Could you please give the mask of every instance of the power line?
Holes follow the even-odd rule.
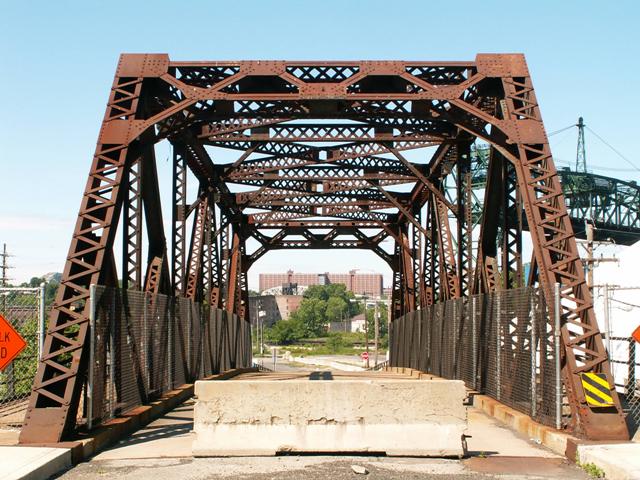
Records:
[[[621,153],[611,145],[588,126],[585,126],[588,130],[615,153],[621,158],[624,160],[630,165],[637,171],[640,171],[640,168],[635,165],[632,161],[627,158]]]
[[[547,135],[550,137],[563,132],[572,128],[576,127],[576,124],[573,124],[568,126],[550,133]]]
[[[615,171],[624,172],[632,172],[638,169],[632,168],[618,168],[600,165],[589,164],[589,170]],[[568,165],[569,166],[573,166],[574,162],[566,160],[564,160],[554,156],[554,162],[558,164]]]
[[[640,305],[638,305],[622,301],[614,298],[610,298],[611,301],[615,302],[628,306],[638,308],[640,308]]]

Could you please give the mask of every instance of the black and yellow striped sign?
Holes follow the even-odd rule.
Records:
[[[590,407],[608,407],[614,404],[609,384],[606,379],[606,375],[602,373],[581,373],[581,380],[587,403]]]

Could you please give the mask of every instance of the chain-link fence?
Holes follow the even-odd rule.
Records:
[[[637,432],[640,425],[640,359],[637,355],[637,342],[631,337],[610,337],[607,342],[610,360],[614,374],[616,389],[621,399],[623,409],[627,416],[628,424],[632,435]]]
[[[250,324],[235,315],[186,299],[97,286],[91,288],[91,324],[90,365],[86,396],[86,414],[88,428],[130,409],[146,403],[175,388],[198,379],[233,368],[251,366]]]
[[[26,401],[30,394],[40,355],[44,328],[44,285],[36,288],[6,287],[0,287],[0,313],[12,326],[26,342],[26,346],[22,351],[0,374],[0,424],[21,424],[26,406]]]
[[[408,314],[391,322],[391,365],[413,368],[446,378],[464,380],[468,387],[486,394],[528,415],[542,423],[558,427],[562,424],[563,398],[560,377],[559,330],[554,309],[548,312],[541,289],[529,288],[502,291],[445,301]]]
[[[636,355],[638,345],[631,336],[631,332],[637,327],[640,316],[640,303],[637,299],[640,292],[640,287],[615,285],[605,283],[594,286],[594,294],[595,306],[600,323],[600,327],[610,359],[612,373],[617,392],[620,398],[632,435],[637,431],[640,424],[640,378],[639,359]]]

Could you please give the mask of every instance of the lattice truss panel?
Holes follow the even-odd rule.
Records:
[[[371,249],[393,270],[393,316],[397,318],[420,307],[471,294],[538,284],[551,302],[556,282],[560,284],[565,389],[572,409],[576,431],[594,437],[624,438],[626,430],[619,406],[595,412],[587,407],[578,375],[590,371],[610,373],[561,190],[526,63],[522,54],[479,55],[471,62],[405,62],[401,61],[307,62],[265,61],[213,62],[173,62],[165,55],[127,54],[120,58],[52,316],[21,440],[25,442],[57,441],[70,436],[76,427],[87,365],[88,292],[91,283],[115,286],[121,277],[123,287],[192,298],[247,318],[247,271],[263,254],[276,249]],[[167,139],[172,145],[171,228],[165,232],[153,146]],[[490,145],[490,156],[481,217],[474,225],[470,151],[475,141]],[[522,251],[523,217],[529,226],[533,253],[528,279],[524,277]],[[215,157],[219,148],[237,152],[231,163]],[[113,250],[120,224],[123,258],[117,259]]]

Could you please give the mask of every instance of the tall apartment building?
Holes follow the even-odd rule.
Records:
[[[374,296],[382,296],[383,292],[383,278],[382,274],[376,273],[357,273],[357,270],[352,270],[348,273],[294,273],[291,269],[285,273],[261,273],[259,276],[259,290],[262,291],[275,287],[280,287],[284,284],[296,284],[299,286],[304,286],[334,284],[344,284],[348,290],[356,294]]]

